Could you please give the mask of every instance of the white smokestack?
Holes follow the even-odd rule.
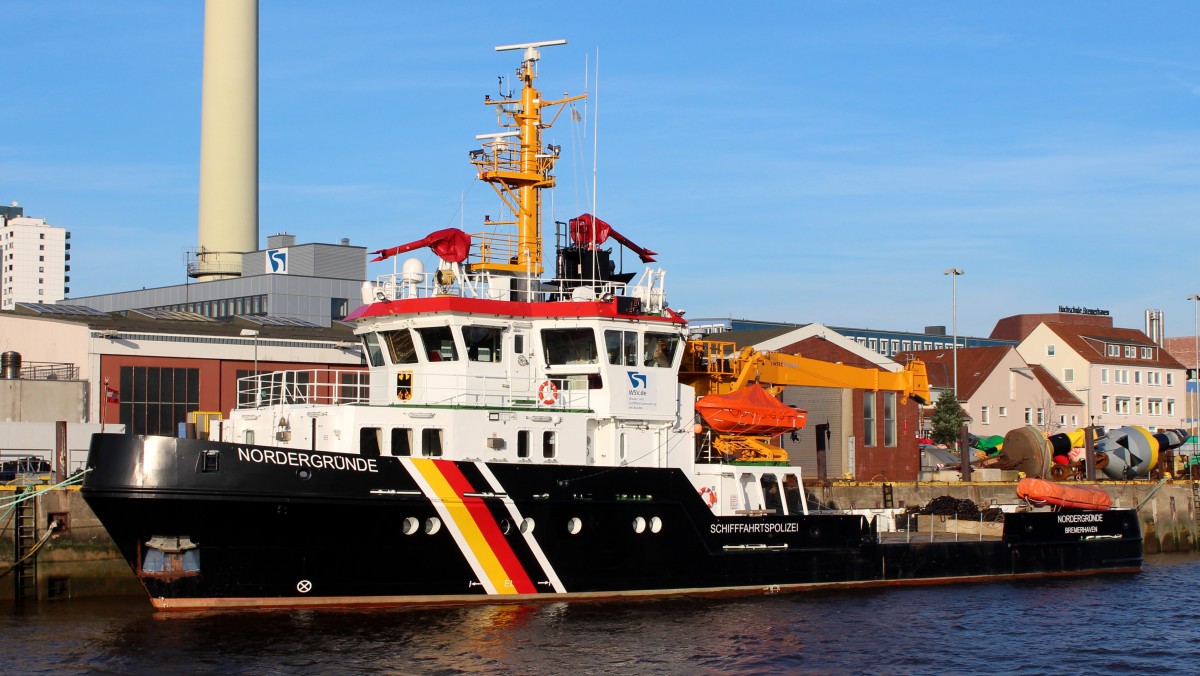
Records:
[[[258,0],[206,0],[204,43],[198,251],[195,277],[217,279],[241,275],[241,253],[258,250],[258,104],[257,65]]]

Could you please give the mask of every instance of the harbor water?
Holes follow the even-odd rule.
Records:
[[[355,673],[510,673],[531,674],[684,673],[929,674],[1194,673],[1200,642],[1200,611],[1195,604],[1195,591],[1200,585],[1200,554],[1150,555],[1141,574],[1024,582],[786,594],[771,596],[399,609],[245,612],[177,615],[154,613],[145,598],[85,599],[0,606],[3,628],[0,634],[6,673]]]

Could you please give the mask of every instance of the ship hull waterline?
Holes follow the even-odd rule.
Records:
[[[1031,512],[1007,515],[1003,537],[883,539],[863,516],[843,514],[714,516],[681,470],[673,468],[602,467],[358,456],[162,437],[95,435],[82,494],[145,587],[155,607],[164,610],[509,603],[696,595],[726,595],[1136,573],[1141,569],[1142,543],[1138,519],[1132,510]]]

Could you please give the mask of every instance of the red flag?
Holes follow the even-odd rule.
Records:
[[[120,398],[119,391],[107,386],[105,388],[106,392],[105,393],[106,402],[109,403],[120,404]]]

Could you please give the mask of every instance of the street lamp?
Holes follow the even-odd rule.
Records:
[[[254,329],[242,329],[240,335],[244,337],[253,337],[254,341],[254,376],[257,377],[258,373],[258,341],[259,331]]]
[[[1192,418],[1193,455],[1197,453],[1197,445],[1200,434],[1200,294],[1192,294],[1186,299],[1194,301],[1195,311],[1195,319],[1194,334],[1195,338],[1194,349],[1193,374],[1196,385],[1189,402],[1189,414]]]
[[[956,277],[964,274],[964,270],[957,268],[951,268],[944,271],[944,275],[950,275],[952,278],[952,308],[953,346],[953,392],[957,404],[958,398],[957,341],[956,296]]]

